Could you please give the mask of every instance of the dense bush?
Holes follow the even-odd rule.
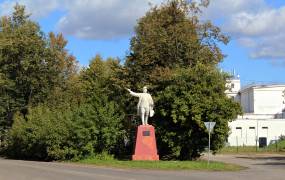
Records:
[[[124,133],[122,125],[123,113],[119,111],[115,103],[111,101],[111,102],[108,101],[106,96],[103,95],[99,96],[95,96],[91,98],[90,102],[83,105],[77,109],[76,108],[73,118],[72,129],[72,133],[71,140],[73,149],[79,152],[76,154],[76,158],[82,158],[102,153],[116,154],[117,150],[116,147],[119,146],[118,144],[122,138]]]
[[[122,124],[122,113],[118,112],[114,102],[108,102],[105,96],[95,97],[88,102],[73,110],[71,109],[52,110],[45,106],[38,106],[29,110],[29,114],[25,117],[19,113],[15,116],[14,123],[9,134],[7,154],[11,157],[18,158],[32,159],[51,160],[78,159],[103,153],[116,153],[116,146],[118,146],[119,138],[123,136]]]
[[[16,158],[35,159],[64,159],[68,153],[68,140],[70,136],[70,129],[72,113],[68,110],[64,111],[65,112],[51,110],[44,106],[41,105],[36,107],[29,110],[29,113],[25,118],[22,114],[18,113],[15,116],[14,122],[9,134],[8,144],[8,148],[7,152],[9,156]]]

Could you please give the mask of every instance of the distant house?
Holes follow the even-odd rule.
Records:
[[[241,104],[244,114],[228,124],[231,130],[228,139],[228,144],[231,146],[240,146],[244,145],[249,146],[265,146],[277,140],[281,135],[285,135],[285,84],[257,85],[251,85],[241,88],[240,83],[239,77],[235,77],[228,80],[226,85],[228,90],[225,92],[227,96],[233,99]]]

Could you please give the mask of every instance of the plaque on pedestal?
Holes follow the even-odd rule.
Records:
[[[140,125],[137,130],[136,144],[135,148],[135,152],[133,156],[132,155],[132,160],[159,160],[159,157],[157,153],[157,148],[156,144],[155,131],[153,126],[149,125]]]

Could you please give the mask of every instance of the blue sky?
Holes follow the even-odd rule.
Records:
[[[32,13],[32,19],[39,22],[44,32],[62,32],[69,41],[67,48],[78,60],[81,65],[86,66],[91,58],[98,54],[104,57],[118,57],[123,59],[129,50],[129,41],[133,33],[133,28],[138,18],[144,15],[149,7],[148,2],[155,4],[159,4],[163,0],[55,0],[0,0],[0,16],[10,14],[16,1],[27,6],[28,11]],[[227,55],[220,67],[226,71],[231,71],[235,69],[236,73],[240,75],[242,85],[253,83],[271,84],[272,83],[281,83],[285,84],[285,12],[285,0],[212,0],[209,7],[205,9],[201,19],[206,20],[210,20],[220,27],[225,34],[231,36],[231,42],[226,46],[221,46],[223,53]]]

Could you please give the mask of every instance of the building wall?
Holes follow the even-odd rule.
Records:
[[[274,114],[281,113],[284,106],[282,94],[283,94],[284,87],[270,87],[268,88],[260,88],[254,89],[254,113],[257,114]]]
[[[240,79],[238,78],[233,78],[229,80],[228,80],[226,84],[226,86],[227,90],[225,92],[228,97],[233,99],[238,102],[240,102],[239,100],[238,93],[240,90]]]
[[[234,79],[232,79],[229,85],[232,92],[239,92],[241,87],[240,86],[240,79],[236,78]]]
[[[267,140],[267,145],[271,142],[279,138],[279,136],[284,135],[285,135],[285,119],[271,119],[263,120],[265,119],[260,120],[256,119],[238,119],[234,121],[229,123],[229,126],[231,130],[229,134],[228,141],[229,145],[232,146],[252,146],[259,145],[258,140],[257,142],[256,139],[257,137],[257,140],[261,137],[265,137]]]
[[[253,89],[251,88],[248,89],[240,93],[240,102],[244,113],[254,113],[254,96]]]
[[[277,140],[281,135],[285,135],[285,85],[255,85],[249,86],[240,90],[240,83],[239,78],[233,78],[228,81],[226,85],[228,89],[224,92],[228,95],[227,96],[233,99],[241,104],[244,114],[228,124],[232,132],[229,133],[228,142],[230,146],[252,146],[259,145],[259,138],[266,138],[267,142],[267,146],[271,142]]]

